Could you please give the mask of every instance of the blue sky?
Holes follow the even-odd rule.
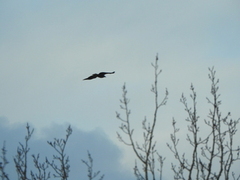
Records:
[[[160,66],[163,71],[159,80],[160,93],[164,93],[166,87],[170,92],[168,104],[159,111],[158,135],[163,138],[157,140],[163,152],[169,159],[165,169],[169,169],[169,164],[172,159],[165,145],[169,140],[172,130],[171,123],[172,117],[183,123],[186,115],[179,100],[182,93],[189,94],[189,89],[191,82],[195,85],[199,100],[199,112],[202,117],[206,117],[209,109],[205,97],[210,95],[210,83],[208,79],[208,67],[214,66],[220,79],[220,91],[223,103],[222,108],[225,113],[231,110],[233,119],[239,118],[240,62],[240,10],[240,4],[237,0],[233,1],[171,1],[74,1],[57,1],[53,0],[25,1],[6,1],[0,0],[0,75],[0,118],[1,124],[8,132],[17,133],[13,127],[25,131],[24,127],[28,121],[35,129],[36,143],[42,139],[51,139],[59,134],[60,128],[63,136],[69,123],[74,127],[73,139],[79,133],[87,136],[89,142],[97,141],[97,135],[101,136],[114,151],[109,152],[109,156],[115,154],[116,174],[123,171],[131,177],[134,160],[133,154],[129,148],[118,142],[116,132],[120,124],[115,117],[115,111],[119,111],[119,100],[121,96],[121,86],[126,83],[131,101],[133,125],[141,129],[141,120],[146,116],[151,119],[153,111],[153,96],[150,91],[153,80],[153,68],[150,66],[158,52]],[[81,81],[93,73],[102,71],[116,71],[115,75],[109,75],[104,79],[98,79],[91,81]],[[11,137],[0,135],[6,139],[9,147],[16,145],[11,143]],[[104,147],[92,155],[97,159],[97,154],[102,154],[106,151]],[[94,143],[88,147],[90,152],[97,148]],[[78,155],[86,158],[86,149]],[[179,124],[184,129],[184,123]],[[53,129],[50,134],[49,129]],[[103,173],[108,174],[107,170]]]

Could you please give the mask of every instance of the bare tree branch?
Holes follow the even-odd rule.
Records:
[[[6,157],[7,150],[6,149],[6,144],[4,140],[3,146],[1,150],[1,154],[0,159],[1,159],[0,164],[0,178],[3,180],[9,180],[8,174],[5,172],[5,168],[8,163],[9,163]]]
[[[27,135],[25,137],[25,144],[19,143],[20,147],[17,148],[17,154],[14,158],[15,165],[17,173],[19,179],[24,180],[28,180],[29,178],[27,176],[27,161],[28,163],[27,156],[30,149],[28,146],[28,142],[30,139],[34,131],[34,129],[30,130],[30,127],[28,123],[27,124],[26,128],[27,130]]]
[[[189,97],[192,99],[192,107],[188,107],[187,99],[183,94],[180,101],[184,106],[185,111],[187,112],[188,116],[185,120],[189,123],[188,128],[189,134],[187,134],[187,139],[188,143],[193,147],[192,152],[190,160],[186,157],[184,153],[180,157],[178,147],[179,140],[177,137],[177,133],[179,130],[176,126],[176,122],[173,118],[173,132],[171,135],[171,140],[173,145],[167,144],[167,145],[172,152],[179,163],[178,167],[172,164],[172,169],[174,173],[174,179],[185,179],[185,174],[187,177],[186,179],[201,179],[205,180],[214,179],[218,180],[222,178],[226,179],[226,180],[230,179],[231,169],[234,161],[240,160],[239,156],[240,152],[240,147],[234,148],[233,145],[233,138],[236,133],[239,120],[234,120],[230,119],[230,112],[224,118],[220,110],[221,100],[219,100],[220,94],[218,93],[219,87],[218,85],[219,81],[216,77],[216,72],[213,68],[209,68],[209,78],[211,82],[211,90],[212,100],[209,98],[207,98],[207,102],[213,107],[209,110],[208,120],[205,119],[204,121],[207,127],[209,127],[209,132],[204,127],[205,137],[203,138],[199,135],[200,128],[198,124],[199,118],[197,114],[197,110],[196,93],[192,84],[190,88],[192,92]],[[236,179],[234,174],[232,171],[232,178]],[[240,175],[236,177],[239,179]]]
[[[99,175],[100,175],[101,172],[100,171],[94,172],[93,169],[93,160],[89,151],[88,152],[88,161],[82,160],[83,163],[87,166],[88,172],[88,176],[89,180],[93,180],[94,179]],[[104,179],[104,175],[101,175],[99,179],[99,180],[103,180]]]
[[[155,64],[151,63],[154,69],[154,75],[155,79],[153,84],[151,90],[154,94],[154,102],[155,106],[153,119],[151,123],[147,121],[146,116],[142,122],[143,137],[143,141],[141,145],[137,142],[134,142],[134,136],[133,138],[134,130],[131,126],[130,121],[130,115],[131,111],[130,111],[128,106],[130,101],[127,97],[126,83],[123,86],[123,93],[122,98],[120,101],[121,104],[120,107],[125,113],[125,118],[122,118],[118,112],[116,112],[116,116],[121,122],[120,128],[122,133],[128,136],[128,141],[125,140],[120,133],[117,132],[117,136],[120,142],[122,142],[126,145],[131,146],[134,152],[138,159],[142,163],[143,173],[138,169],[137,162],[135,162],[134,173],[138,180],[148,180],[151,174],[152,179],[155,180],[156,178],[155,170],[156,166],[155,154],[157,153],[156,146],[156,141],[153,140],[155,127],[157,120],[157,114],[160,107],[166,105],[168,97],[168,91],[166,90],[164,97],[159,104],[158,91],[158,77],[162,71],[158,68],[158,56],[156,56]],[[164,158],[158,154],[158,157],[160,165],[159,174],[161,180],[162,178],[162,170],[163,166]]]
[[[46,162],[40,163],[39,160],[40,155],[38,154],[37,156],[33,155],[32,155],[35,168],[37,169],[37,173],[34,173],[32,170],[31,173],[32,180],[46,180],[50,179],[50,172],[47,172],[48,166],[49,168],[48,164],[44,163]]]
[[[69,160],[69,156],[66,156],[65,151],[66,145],[70,135],[72,134],[72,129],[70,125],[69,126],[66,131],[67,132],[66,137],[65,139],[60,139],[54,138],[54,142],[48,141],[48,143],[57,153],[57,155],[53,155],[53,160],[50,162],[46,157],[46,163],[54,170],[56,174],[53,174],[54,177],[61,178],[61,180],[67,180],[69,176],[70,169]],[[56,162],[57,161],[60,165],[57,165]]]

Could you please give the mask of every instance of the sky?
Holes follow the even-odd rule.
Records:
[[[125,114],[119,107],[123,84],[126,83],[130,104],[132,125],[136,130],[136,140],[141,140],[141,121],[146,117],[150,122],[153,116],[154,96],[150,91],[154,78],[154,71],[151,65],[158,53],[159,65],[162,70],[159,80],[159,98],[163,98],[166,87],[169,92],[168,104],[160,109],[156,130],[156,139],[162,155],[166,156],[165,179],[172,179],[170,165],[175,160],[165,144],[170,141],[173,116],[182,131],[179,136],[186,140],[186,114],[182,105],[179,100],[183,92],[188,98],[192,82],[198,95],[198,111],[202,120],[207,117],[209,108],[205,97],[210,97],[210,88],[211,84],[208,78],[208,68],[214,66],[219,82],[223,113],[231,112],[233,119],[239,119],[240,80],[240,35],[240,4],[238,0],[189,1],[183,0],[177,1],[171,0],[135,1],[85,1],[41,0],[31,1],[27,0],[19,1],[15,0],[7,1],[0,0],[0,126],[0,146],[6,140],[6,147],[9,151],[9,157],[12,157],[19,142],[23,141],[27,122],[35,131],[30,143],[33,153],[37,154],[37,150],[42,150],[41,154],[51,157],[52,152],[46,141],[55,138],[65,137],[65,131],[69,124],[73,127],[73,133],[70,138],[68,151],[78,157],[72,159],[73,167],[71,178],[86,177],[86,171],[80,161],[87,158],[87,149],[91,152],[97,169],[105,174],[105,179],[123,179],[134,179],[133,172],[135,157],[131,149],[118,141],[116,134],[121,123],[116,117],[116,111]],[[96,79],[89,81],[82,81],[88,76],[103,71],[116,72],[103,79]],[[235,144],[239,145],[240,141],[236,139]],[[81,167],[77,169],[79,162]]]

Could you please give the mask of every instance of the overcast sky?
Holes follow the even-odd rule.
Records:
[[[115,111],[121,112],[118,104],[122,94],[122,86],[126,82],[132,115],[132,125],[141,131],[141,122],[145,116],[150,120],[153,116],[154,97],[150,90],[154,75],[152,65],[158,52],[160,67],[163,71],[159,78],[159,88],[160,98],[164,96],[165,87],[169,92],[169,99],[166,107],[161,107],[155,136],[161,153],[167,157],[164,178],[171,179],[170,162],[174,160],[166,146],[170,139],[172,117],[176,119],[181,130],[186,128],[185,118],[186,114],[179,100],[182,93],[188,96],[192,82],[198,95],[198,111],[202,120],[207,117],[209,106],[205,98],[210,96],[210,82],[208,78],[208,67],[214,66],[220,81],[220,90],[223,114],[231,111],[233,120],[240,117],[239,111],[240,87],[240,10],[240,4],[238,0],[188,1],[183,0],[153,1],[88,1],[38,0],[34,1],[24,0],[0,0],[0,133],[1,147],[5,139],[10,161],[16,149],[17,142],[24,140],[25,127],[27,122],[35,129],[34,136],[30,144],[35,147],[47,147],[50,151],[45,155],[51,157],[52,152],[46,141],[58,137],[64,137],[67,126],[72,124],[73,130],[68,147],[70,153],[78,158],[69,156],[74,165],[80,163],[80,159],[87,159],[87,150],[91,151],[96,165],[106,176],[106,180],[116,178],[134,179],[132,171],[135,157],[131,149],[118,142],[116,135],[120,123],[115,116]],[[102,71],[116,71],[114,75],[107,75],[107,78],[88,81],[82,80],[90,75]],[[70,179],[75,179],[88,173],[81,164],[79,169],[72,168]],[[183,142],[187,132],[182,132]],[[42,148],[31,149],[35,153]],[[135,139],[142,139],[138,135]],[[238,146],[240,141],[235,142]]]

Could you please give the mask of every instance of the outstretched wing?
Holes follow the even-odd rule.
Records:
[[[90,80],[95,78],[98,77],[98,74],[92,74],[92,75],[82,80]]]
[[[114,74],[116,72],[114,71],[112,72],[101,72],[99,73],[100,77],[101,75],[110,74]]]

